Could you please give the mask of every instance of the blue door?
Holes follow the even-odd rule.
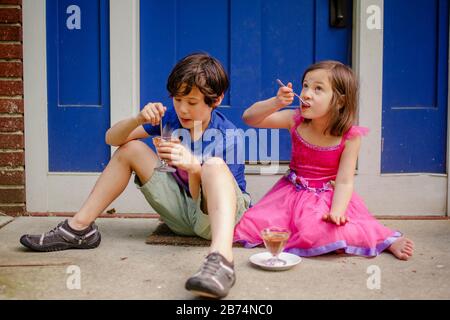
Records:
[[[446,173],[448,70],[448,52],[449,0],[390,0],[384,2],[384,44],[382,142],[382,173],[400,173],[413,172]]]
[[[104,141],[105,132],[110,126],[109,69],[109,0],[46,0],[47,26],[48,117],[49,159],[49,172],[98,172],[103,170],[110,158],[110,150]]]
[[[319,60],[332,59],[349,64],[351,60],[351,18],[352,6],[351,1],[347,1],[347,27],[330,27],[329,0],[197,0],[140,0],[141,70],[141,107],[150,101],[160,100],[168,106],[172,105],[165,87],[168,74],[178,59],[194,51],[206,51],[220,60],[224,65],[230,77],[231,85],[220,110],[239,127],[246,130],[247,126],[240,120],[244,110],[257,100],[268,98],[276,94],[278,88],[275,79],[279,78],[286,83],[292,81],[296,91],[301,92],[300,80],[304,70],[311,64]],[[279,136],[280,145],[278,158],[283,161],[290,161],[290,136],[284,129]],[[252,155],[246,147],[246,160],[266,160],[275,157],[271,152]],[[258,136],[260,145],[269,147],[260,150],[270,150],[271,137],[269,131],[266,137],[262,134]]]

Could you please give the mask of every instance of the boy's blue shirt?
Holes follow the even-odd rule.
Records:
[[[219,157],[225,160],[238,185],[242,192],[246,193],[245,169],[244,160],[242,155],[243,149],[243,130],[238,130],[235,125],[216,109],[211,112],[211,119],[207,129],[203,133],[202,138],[194,142],[189,143],[185,141],[185,138],[190,139],[189,130],[183,128],[173,107],[167,109],[163,119],[163,126],[168,125],[172,131],[180,129],[183,134],[177,134],[177,136],[183,136],[182,143],[199,159],[202,164],[208,157]],[[160,135],[160,125],[154,126],[144,123],[143,127],[149,135]],[[187,185],[182,185],[186,189]],[[239,159],[238,155],[242,156]],[[178,178],[178,183],[181,183]]]

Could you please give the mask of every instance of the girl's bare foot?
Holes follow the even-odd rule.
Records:
[[[391,252],[394,256],[401,260],[408,260],[413,254],[414,248],[414,244],[410,239],[403,237],[401,237],[395,241],[387,250]]]

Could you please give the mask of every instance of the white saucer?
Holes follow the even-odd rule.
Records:
[[[251,263],[260,267],[265,270],[278,271],[287,270],[298,264],[302,260],[299,256],[289,253],[284,252],[280,253],[279,258],[284,260],[287,262],[286,265],[276,266],[269,266],[264,264],[264,261],[272,257],[272,255],[268,252],[261,252],[263,253],[258,253],[253,255],[249,258]]]

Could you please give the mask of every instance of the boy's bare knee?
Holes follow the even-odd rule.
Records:
[[[122,145],[119,149],[137,150],[142,149],[142,148],[147,145],[143,142],[139,140],[132,140]]]
[[[217,157],[213,157],[208,159],[202,164],[201,174],[202,180],[203,180],[208,177],[214,176],[218,174],[228,173],[231,174],[229,171],[228,167],[224,161],[223,159]]]
[[[208,168],[209,167],[219,166],[222,165],[226,165],[226,164],[222,158],[216,157],[210,157],[212,158],[208,158],[203,164],[202,167]]]
[[[135,172],[139,178],[142,184],[148,181],[151,177],[153,173],[153,170],[156,165],[158,161],[158,158],[154,151],[143,142],[138,140],[133,140],[126,143],[119,147],[115,152],[113,157],[114,161],[127,165],[130,170]]]
[[[208,159],[202,164],[202,173],[205,172],[209,172],[217,170],[223,170],[223,167],[227,165],[226,164],[223,159],[217,157],[213,157]]]
[[[114,156],[118,157],[120,159],[118,160],[128,159],[132,156],[137,154],[145,150],[146,145],[144,142],[137,140],[132,140],[122,145],[114,152]]]

